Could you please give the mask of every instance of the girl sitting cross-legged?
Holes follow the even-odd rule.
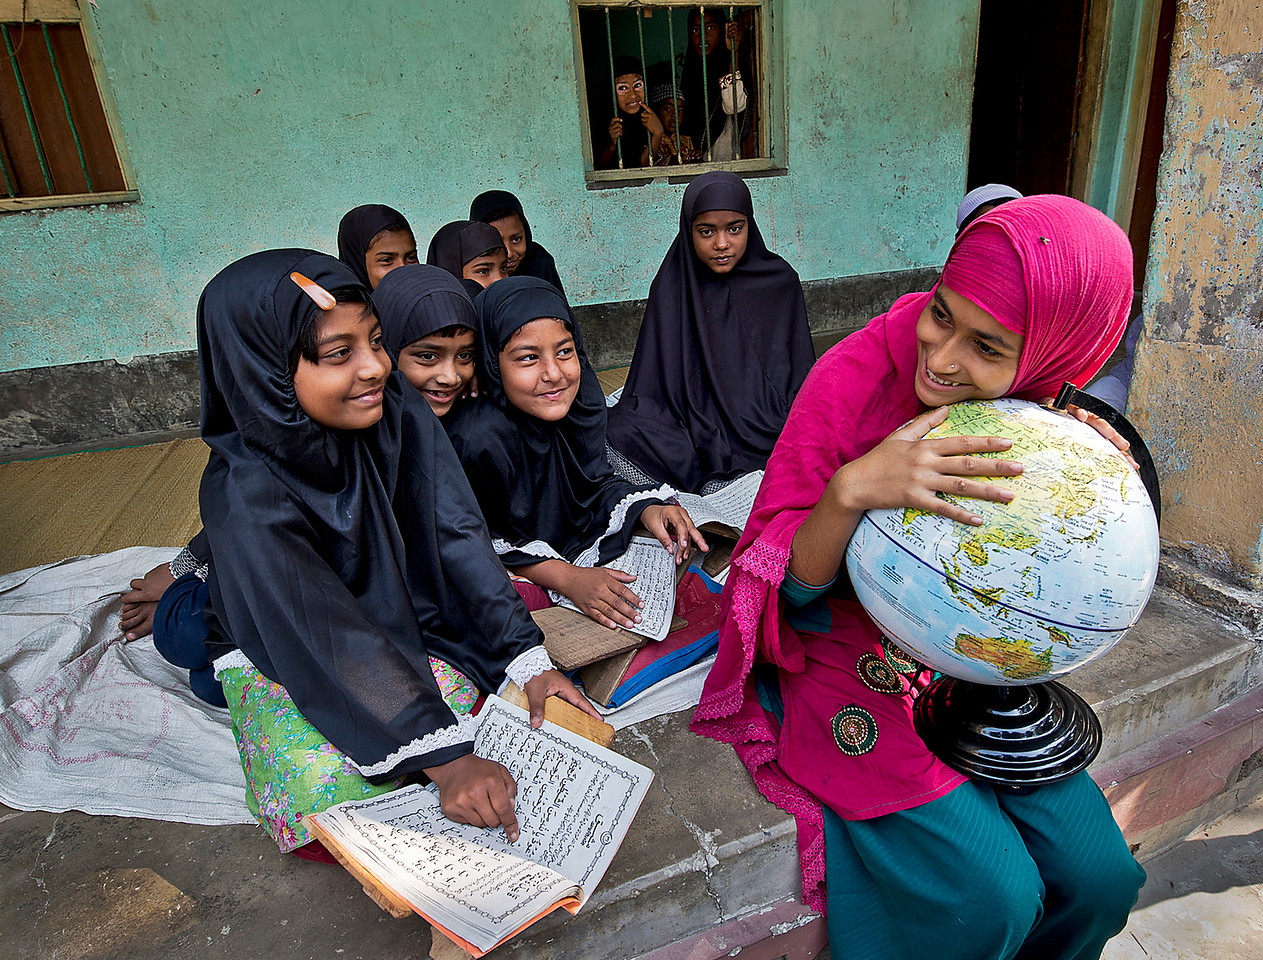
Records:
[[[438,785],[444,813],[457,821],[503,828],[511,841],[517,838],[513,779],[502,766],[473,756],[470,706],[479,692],[495,692],[510,679],[525,687],[537,726],[548,694],[557,694],[596,715],[569,681],[552,667],[537,627],[503,573],[469,486],[438,421],[419,394],[391,369],[365,287],[343,263],[308,250],[271,250],[236,261],[208,283],[198,307],[198,336],[202,391],[202,436],[211,451],[199,491],[209,553],[208,645],[229,705],[254,813],[284,851],[309,841],[303,817],[342,800],[370,795],[408,778],[426,777]]]

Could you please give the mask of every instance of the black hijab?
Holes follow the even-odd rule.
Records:
[[[378,204],[367,204],[351,209],[340,221],[338,233],[338,258],[352,270],[361,286],[371,287],[366,266],[366,255],[369,246],[376,235],[383,230],[405,230],[411,234],[412,230],[405,216],[391,207]]]
[[[487,223],[459,220],[446,224],[437,231],[431,241],[427,253],[426,263],[443,269],[458,279],[462,279],[464,265],[493,250],[504,247],[504,242],[498,231]]]
[[[308,418],[296,399],[289,357],[318,308],[289,277],[295,270],[330,290],[358,284],[348,266],[307,249],[256,253],[227,267],[208,284],[197,307],[203,438],[212,450],[200,487],[200,505],[212,559],[206,612],[212,657],[245,655],[264,675],[284,686],[304,717],[373,779],[407,774],[466,755],[472,748],[467,722],[458,723],[439,693],[427,657],[432,654],[463,671],[482,690],[497,690],[511,661],[539,644],[542,638],[492,550],[474,498],[437,418],[397,371],[388,376],[381,421],[356,432],[330,429]]]
[[[518,276],[532,276],[545,280],[564,294],[564,289],[561,283],[553,257],[544,247],[534,240],[529,222],[525,216],[522,205],[514,194],[501,190],[488,190],[477,196],[471,204],[469,216],[471,220],[491,224],[514,213],[520,218],[524,228],[527,248],[513,275]]]
[[[564,298],[555,288],[536,277],[510,277],[487,288],[477,299],[479,400],[454,412],[448,432],[483,511],[502,560],[512,568],[556,557],[581,566],[591,566],[614,559],[625,551],[644,507],[663,503],[675,492],[666,487],[652,490],[629,483],[614,474],[605,452],[606,407],[600,385],[586,357],[579,329]],[[499,357],[501,348],[519,328],[537,318],[560,318],[572,332],[581,366],[580,388],[567,416],[559,422],[545,422],[515,408],[505,395]]]
[[[726,480],[763,467],[783,427],[792,402],[815,358],[800,280],[789,263],[767,250],[754,219],[749,190],[740,178],[729,172],[711,172],[694,179],[684,193],[679,230],[652,284],[629,375],[618,404],[610,410],[608,433],[611,446],[650,476],[693,493],[710,480]],[[711,210],[734,210],[748,216],[747,251],[728,275],[717,275],[695,257],[691,235],[692,221]]]
[[[373,293],[373,302],[382,327],[383,343],[397,366],[400,352],[410,344],[446,327],[462,326],[476,331],[478,324],[472,301],[464,286],[465,281],[458,280],[441,268],[429,265],[413,264],[400,267],[387,274]]]

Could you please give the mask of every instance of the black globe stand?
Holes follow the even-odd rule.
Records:
[[[1089,705],[1075,693],[1056,681],[1009,687],[978,684],[943,676],[926,688],[913,703],[914,728],[930,750],[948,766],[968,776],[1001,787],[1018,789],[1056,783],[1085,769],[1100,751],[1102,739],[1100,723]]]

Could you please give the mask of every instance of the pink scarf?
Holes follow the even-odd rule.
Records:
[[[904,295],[884,314],[827,352],[810,371],[771,457],[749,521],[737,547],[723,597],[724,617],[717,659],[709,675],[691,726],[694,732],[733,744],[764,796],[798,818],[804,899],[814,909],[823,910],[824,847],[821,802],[830,803],[828,795],[816,795],[788,777],[777,760],[783,751],[778,725],[759,705],[750,674],[756,658],[789,673],[802,673],[806,665],[804,641],[780,614],[778,590],[787,569],[793,537],[840,466],[868,452],[894,430],[923,411],[914,389],[917,359],[916,322],[932,294]],[[1025,287],[1025,340],[1010,395],[1038,400],[1055,394],[1065,379],[1082,385],[1096,373],[1122,337],[1132,296],[1132,255],[1125,234],[1103,214],[1071,198],[1041,196],[1009,201],[973,223],[956,242],[948,261],[980,229],[993,235],[998,226],[1016,253]],[[837,762],[833,743],[791,744],[799,763],[805,752],[815,750],[822,766]],[[800,710],[826,712],[829,704],[802,704]],[[836,809],[853,808],[854,792],[845,801],[829,804]],[[955,785],[941,779],[941,793]]]

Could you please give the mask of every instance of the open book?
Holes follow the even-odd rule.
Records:
[[[741,476],[721,489],[706,496],[684,493],[678,494],[677,500],[689,513],[695,525],[704,531],[714,532],[739,539],[747,522],[764,475],[762,469]]]
[[[450,821],[441,811],[437,788],[412,785],[377,798],[340,804],[310,817],[317,835],[342,858],[348,859],[475,956],[480,956],[560,906],[575,914],[599,883],[619,847],[654,777],[650,770],[549,721],[539,730],[531,729],[526,711],[493,696],[484,706],[475,740],[475,754],[506,765],[518,784],[515,808],[520,828],[519,842],[510,845],[500,828],[479,828]]]
[[[677,581],[686,568],[675,563],[674,556],[654,537],[634,536],[624,554],[601,566],[634,575],[637,579],[628,585],[646,604],[639,612],[643,620],[635,626],[620,628],[656,640],[662,640],[670,630],[673,617]],[[576,611],[581,609],[567,597],[563,597],[558,605]]]

